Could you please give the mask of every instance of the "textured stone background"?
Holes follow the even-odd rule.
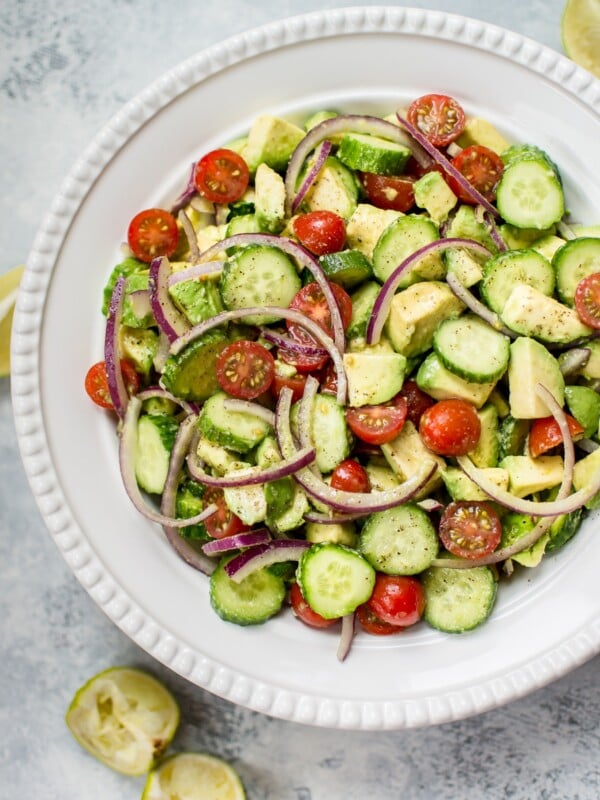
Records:
[[[71,739],[62,718],[74,690],[96,671],[120,663],[146,667],[165,680],[182,703],[185,718],[175,743],[178,749],[204,749],[232,760],[254,800],[387,800],[401,797],[405,800],[505,800],[596,800],[600,795],[600,687],[597,658],[552,685],[510,705],[475,718],[430,729],[389,733],[330,732],[274,720],[221,701],[165,670],[136,647],[102,613],[75,580],[47,534],[28,488],[20,463],[12,424],[8,380],[1,380],[0,393],[0,799],[123,800],[140,796],[143,780],[117,776],[85,754]],[[13,0],[0,6],[0,75],[1,239],[0,272],[24,260],[40,220],[67,171],[96,132],[121,105],[167,69],[211,43],[269,20],[339,4],[314,0],[261,0],[257,5],[241,0],[182,0],[176,5],[155,0],[24,0]],[[524,0],[517,4],[463,0],[430,2],[409,4],[466,14],[514,29],[559,50],[560,0]]]

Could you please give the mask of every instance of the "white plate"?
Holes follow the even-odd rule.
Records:
[[[34,242],[18,301],[13,340],[13,395],[15,419],[26,472],[49,531],[79,581],[109,617],[143,649],[190,681],[236,703],[281,718],[320,726],[363,729],[408,728],[458,719],[511,701],[567,672],[600,650],[600,598],[597,577],[600,549],[597,518],[590,520],[569,547],[534,571],[502,587],[493,617],[478,632],[447,637],[424,626],[392,639],[359,636],[346,663],[336,661],[337,634],[314,632],[285,615],[256,628],[242,628],[222,622],[209,608],[207,580],[173,555],[161,532],[140,517],[127,500],[119,476],[114,421],[89,404],[83,392],[83,375],[102,352],[101,293],[130,219],[139,209],[168,202],[182,186],[190,166],[202,153],[244,132],[259,111],[294,117],[324,107],[389,112],[419,95],[433,90],[457,96],[468,112],[484,115],[512,140],[533,142],[546,149],[562,168],[569,205],[575,218],[590,223],[600,219],[600,171],[600,83],[555,52],[503,29],[452,15],[406,8],[353,8],[293,18],[236,36],[181,64],[134,99],[99,133],[69,174]]]

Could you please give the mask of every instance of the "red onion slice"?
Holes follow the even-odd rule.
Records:
[[[296,242],[286,237],[260,233],[240,233],[228,237],[212,246],[203,252],[200,257],[202,261],[210,260],[226,248],[253,244],[275,247],[281,250],[295,259],[300,266],[309,270],[322,291],[328,306],[330,313],[334,341],[339,352],[343,354],[345,347],[345,337],[340,310],[328,280],[319,262],[304,248]]]
[[[164,388],[159,386],[155,387],[149,387],[137,393],[137,396],[142,402],[149,399],[156,398],[168,400],[178,405],[189,415],[199,413],[199,407],[195,404],[177,397]]]
[[[171,272],[169,260],[165,257],[151,260],[149,275],[149,282],[150,302],[155,319],[158,326],[171,342],[175,340],[191,327],[189,323],[172,302],[168,292],[168,278]]]
[[[498,315],[475,297],[466,287],[462,285],[457,276],[453,273],[449,272],[446,277],[446,281],[448,285],[457,298],[463,302],[472,312],[489,324],[492,328],[513,339],[518,338],[518,334],[505,326]]]
[[[161,512],[168,518],[173,518],[175,514],[176,495],[179,478],[183,464],[183,460],[196,433],[197,429],[196,424],[197,420],[196,416],[190,416],[180,425],[171,455],[165,487],[161,501]],[[163,530],[169,543],[179,557],[192,567],[207,575],[211,575],[216,567],[216,563],[206,555],[198,551],[180,535],[177,529],[171,525],[163,525]],[[208,516],[217,509],[214,504],[206,508],[204,514]]]
[[[152,313],[149,294],[148,290],[141,289],[129,293],[128,298],[132,310],[136,317],[140,319],[144,318]]]
[[[268,315],[277,316],[294,322],[305,328],[326,349],[333,361],[337,376],[337,400],[340,405],[344,404],[347,391],[347,380],[342,357],[333,340],[315,323],[302,313],[294,309],[287,309],[274,306],[265,306],[263,307],[253,307],[222,312],[215,316],[191,328],[172,342],[169,349],[171,354],[176,354],[191,342],[198,338],[211,329],[235,320],[257,315]]]
[[[210,276],[217,276],[221,274],[225,261],[217,260],[194,265],[190,267],[170,274],[167,282],[169,287],[181,282],[200,278],[201,279]]]
[[[181,209],[178,214],[178,220],[182,227],[184,233],[187,239],[190,253],[190,262],[195,263],[199,260],[200,252],[195,231],[191,221],[187,214]]]
[[[213,486],[223,488],[239,487],[264,484],[290,475],[307,466],[314,461],[315,455],[314,448],[305,448],[300,450],[292,457],[281,461],[269,467],[251,472],[246,470],[235,471],[223,476],[217,476],[206,473],[201,467],[197,460],[190,455],[187,460],[188,467],[192,477],[199,482],[208,486]]]
[[[557,230],[561,237],[567,240],[569,240],[577,238],[577,235],[570,225],[568,225],[563,219],[557,223]]]
[[[341,632],[337,652],[337,659],[341,662],[343,662],[349,654],[355,634],[355,612],[352,612],[340,618],[342,619]]]
[[[450,248],[464,248],[472,251],[487,258],[492,257],[490,251],[482,245],[474,240],[462,238],[448,238],[434,241],[422,247],[413,253],[397,266],[384,283],[376,299],[367,328],[366,340],[369,345],[378,343],[386,320],[393,297],[405,272],[416,264],[423,258],[433,253],[440,252]]]
[[[511,544],[480,559],[435,559],[432,566],[437,566],[463,569],[478,566],[483,566],[502,562],[535,545],[540,538],[546,533],[553,523],[555,516],[547,516],[539,520],[529,533]],[[545,402],[558,424],[562,434],[564,447],[564,465],[562,481],[558,491],[556,500],[560,501],[569,495],[572,485],[573,470],[575,458],[573,441],[565,413],[552,394],[542,384],[538,384],[535,391]]]
[[[196,161],[191,166],[191,168],[186,186],[171,208],[171,212],[173,215],[178,214],[179,211],[188,204],[193,197],[198,193],[195,184]]]
[[[500,252],[504,252],[509,249],[497,226],[496,222],[492,214],[485,209],[483,215],[483,220],[494,243]]]
[[[225,565],[225,571],[231,579],[237,583],[240,582],[254,572],[270,565],[287,561],[298,561],[311,544],[305,540],[285,539],[280,539],[248,549],[235,557]]]
[[[356,493],[334,489],[308,469],[304,468],[294,474],[294,478],[308,494],[333,509],[347,513],[358,511],[369,513],[388,509],[406,502],[421,490],[435,473],[437,466],[435,462],[425,460],[416,474],[393,489],[380,492]],[[284,458],[290,458],[296,451],[290,426],[290,418],[292,391],[285,386],[280,392],[276,415],[276,433],[281,453]]]
[[[119,338],[124,302],[126,279],[121,275],[116,282],[111,296],[105,333],[104,353],[106,374],[109,392],[114,408],[119,417],[123,420],[129,399],[120,364]]]
[[[230,411],[251,414],[261,419],[273,428],[275,419],[274,412],[258,403],[240,399],[226,398],[223,403],[225,411]]]
[[[415,140],[442,168],[445,172],[453,177],[470,196],[475,203],[482,206],[494,217],[500,216],[498,210],[476,189],[466,179],[458,169],[413,125],[397,113],[397,117],[399,122]]]
[[[261,335],[263,339],[271,343],[292,353],[303,355],[322,357],[326,357],[328,353],[324,348],[301,341],[299,341],[266,327],[261,327]]]
[[[310,510],[304,516],[305,521],[313,523],[326,525],[343,524],[347,522],[355,521],[369,515],[370,512],[360,511],[343,514],[339,513],[335,514],[329,514]]]
[[[216,505],[211,505],[193,517],[181,519],[170,516],[158,511],[146,502],[138,485],[135,475],[135,457],[137,433],[137,423],[142,405],[140,397],[132,397],[129,402],[123,422],[120,436],[119,449],[119,463],[125,489],[132,503],[143,516],[151,521],[161,525],[176,528],[181,528],[201,522],[217,510]],[[195,415],[186,418],[183,423],[185,432],[189,433],[190,439],[180,443],[180,448],[176,452],[177,456],[185,457],[180,453],[184,447],[188,447],[194,432],[194,423],[196,419]],[[163,495],[163,504],[170,505],[172,499],[166,489]]]
[[[288,164],[285,178],[286,198],[286,213],[289,217],[293,211],[293,206],[298,178],[307,157],[320,143],[336,135],[346,133],[358,133],[375,135],[403,145],[409,148],[418,162],[424,166],[430,163],[419,143],[407,136],[401,128],[395,124],[375,116],[347,114],[330,118],[313,127],[299,143],[293,153]]]
[[[301,185],[293,200],[291,208],[292,213],[295,213],[315,181],[332,149],[332,143],[326,139],[318,147],[315,152],[315,156],[306,176]]]
[[[202,547],[203,552],[207,555],[213,555],[254,546],[265,544],[271,540],[270,532],[265,528],[259,529],[232,535],[219,539],[215,539],[205,543]]]

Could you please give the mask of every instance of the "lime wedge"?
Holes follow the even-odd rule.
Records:
[[[23,273],[24,267],[21,265],[0,276],[0,377],[6,377],[10,372],[10,337],[15,303],[19,284]]]
[[[600,0],[567,0],[563,12],[561,22],[561,36],[563,48],[568,57],[600,79]]]
[[[92,678],[77,691],[66,714],[66,722],[75,739],[89,752],[114,770],[129,775],[140,775],[149,771],[171,741],[179,724],[180,714],[179,706],[172,695],[158,680],[137,669],[121,667],[114,667],[101,672]]]
[[[142,800],[203,800],[245,800],[246,795],[240,778],[233,768],[220,758],[204,753],[178,753],[165,759],[159,766],[151,771],[147,779],[142,796]]]

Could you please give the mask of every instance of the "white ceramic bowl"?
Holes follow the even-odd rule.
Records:
[[[479,630],[463,636],[447,636],[424,626],[393,639],[359,636],[346,663],[336,661],[337,634],[314,632],[284,614],[261,627],[242,628],[222,622],[209,607],[207,580],[177,558],[158,529],[140,517],[125,495],[119,475],[114,421],[87,402],[82,380],[89,365],[102,357],[103,319],[99,311],[102,290],[131,217],[140,209],[167,202],[179,192],[191,162],[210,149],[244,132],[259,111],[294,117],[324,107],[387,113],[425,92],[436,91],[456,96],[468,112],[484,115],[512,141],[530,141],[546,149],[561,167],[572,216],[586,223],[597,222],[600,205],[600,117],[600,83],[557,53],[504,29],[453,15],[400,8],[354,8],[289,19],[238,35],[195,56],[165,75],[125,106],[96,137],[66,179],[35,239],[18,301],[14,328],[12,386],[15,420],[27,475],[51,536],[81,584],[115,624],[155,658],[194,683],[233,702],[281,718],[320,726],[362,729],[408,728],[455,720],[511,701],[563,674],[600,651],[600,596],[596,588],[600,546],[598,517],[588,520],[572,544],[538,568],[502,587],[492,618]]]

